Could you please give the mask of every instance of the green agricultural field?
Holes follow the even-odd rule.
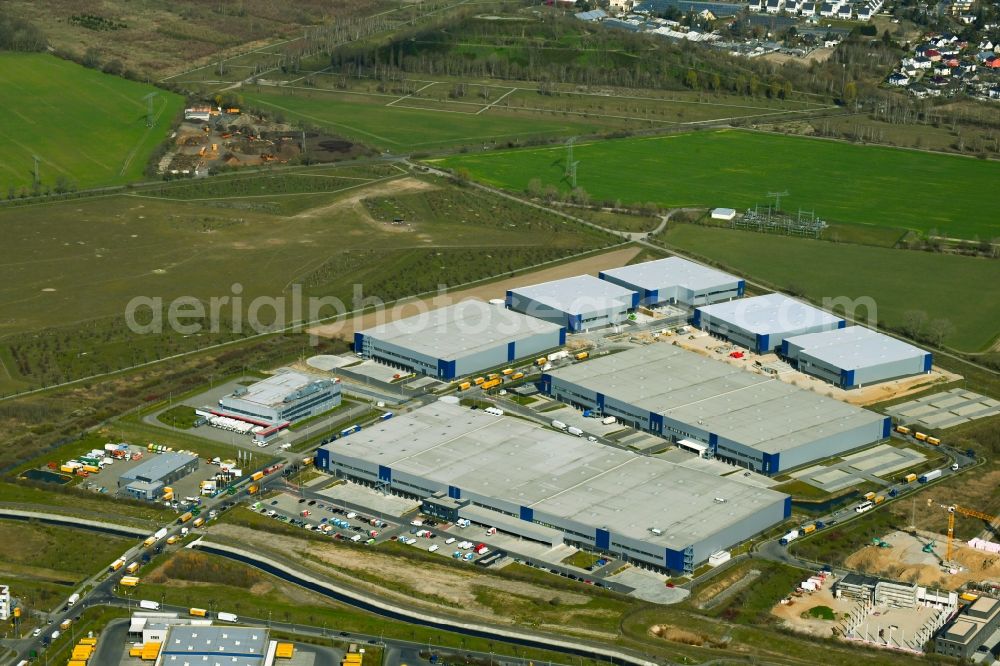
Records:
[[[727,130],[659,137],[600,141],[575,146],[574,159],[579,161],[577,181],[594,199],[657,203],[666,206],[722,206],[743,209],[768,202],[767,192],[787,191],[781,206],[790,212],[802,208],[829,220],[907,228],[923,232],[935,230],[943,236],[988,239],[1000,237],[1000,219],[995,214],[995,184],[1000,178],[1000,163],[884,147],[860,146],[821,140]],[[569,191],[565,175],[565,148],[555,147],[454,156],[435,161],[440,166],[466,169],[478,180],[521,192],[533,178]]]
[[[443,104],[417,99],[403,106],[385,106],[400,96],[356,95],[322,91],[301,91],[278,93],[245,91],[245,103],[275,115],[329,129],[356,141],[394,152],[424,150],[466,144],[475,146],[493,142],[522,141],[539,137],[587,134],[620,127],[622,123],[610,123],[558,113],[518,113],[495,110],[477,114],[484,106],[450,109]]]
[[[104,74],[46,54],[25,54],[2,53],[0,59],[0,128],[0,138],[5,148],[0,157],[0,196],[9,197],[12,189],[17,196],[22,188],[33,189],[33,156],[38,156],[42,188],[53,187],[62,182],[81,188],[130,182],[141,178],[149,156],[158,144],[165,139],[173,120],[183,105],[183,97],[147,85]],[[147,103],[143,98],[153,91],[157,96],[153,98],[154,125],[146,128]]]
[[[964,351],[976,351],[988,347],[1000,333],[1000,263],[995,260],[835,243],[681,224],[661,237],[668,246],[716,262],[751,279],[758,279],[780,288],[800,291],[815,301],[843,296],[852,299],[871,296],[877,304],[877,319],[892,327],[900,327],[907,311],[922,310],[932,319],[947,319],[954,325],[954,333],[945,340],[946,345]],[[976,290],[976,297],[955,296],[969,293],[971,288]],[[865,317],[864,308],[856,316]]]

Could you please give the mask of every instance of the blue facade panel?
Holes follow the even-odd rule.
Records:
[[[388,466],[379,465],[378,472],[379,481],[391,483],[392,479],[392,473],[391,468],[387,467]]]
[[[650,412],[649,418],[650,430],[655,433],[663,433],[664,419],[662,414]]]
[[[789,353],[789,341],[786,339],[782,341],[781,348],[781,355],[787,357]]]
[[[445,379],[454,379],[456,376],[456,360],[447,361],[442,359],[438,359],[438,377]]]
[[[841,386],[847,388],[855,385],[855,370],[850,370],[842,369],[841,372],[840,382]]]
[[[322,447],[317,450],[314,459],[314,465],[318,468],[325,470],[329,470],[329,451]]]
[[[514,361],[516,358],[516,350],[515,352],[516,344],[514,341],[508,342],[507,355],[507,361]]]
[[[676,571],[685,571],[685,563],[684,552],[670,549],[665,549],[665,554],[664,563],[667,568]]]
[[[512,304],[513,297],[512,296],[512,292],[509,290],[506,291],[505,300],[505,304],[507,308],[510,308]]]
[[[363,350],[364,334],[355,331],[354,338],[354,352],[359,353]]]
[[[583,323],[582,314],[577,314],[570,317],[569,327],[570,331],[579,331],[583,329]]]
[[[841,329],[846,328],[847,323],[846,320],[842,319],[838,321],[838,329]]]
[[[448,494],[449,498],[456,499],[461,499],[461,489],[455,486],[449,486],[448,490]]]
[[[762,472],[768,475],[772,475],[778,472],[780,468],[780,454],[778,453],[772,454],[762,453]]]
[[[641,298],[640,294],[637,292],[633,292],[632,296],[631,307],[634,309],[639,305]]]
[[[770,350],[769,343],[769,335],[765,334],[757,334],[756,339],[757,353],[766,353]]]
[[[552,390],[552,379],[550,374],[543,373],[539,382],[539,390],[544,393],[551,396]]]
[[[739,280],[737,287],[737,295],[740,297],[744,296],[745,292],[745,287],[746,285],[745,280]]]
[[[595,532],[595,544],[597,549],[606,551],[610,549],[610,531],[606,529],[597,528]]]
[[[567,331],[566,327],[561,327],[559,335],[559,345],[563,345],[566,343]]]
[[[930,372],[932,368],[932,353],[927,353],[924,358],[924,363],[923,368],[924,372]]]
[[[892,422],[891,417],[885,417],[883,423],[882,434],[882,438],[886,438],[890,437],[891,432],[892,428]]]
[[[713,454],[717,453],[718,443],[719,438],[717,434],[713,433],[709,433],[709,446]]]
[[[605,404],[605,395],[602,393],[595,393],[597,409],[603,413],[604,408]]]
[[[701,328],[701,312],[699,309],[695,309],[693,314],[692,321],[692,325],[698,328]]]
[[[783,518],[787,519],[791,516],[792,512],[792,500],[791,495],[785,498],[784,505]]]
[[[529,522],[533,522],[533,509],[530,507],[520,506],[520,519]]]

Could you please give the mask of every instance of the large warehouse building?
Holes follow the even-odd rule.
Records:
[[[193,454],[174,452],[167,452],[147,458],[134,468],[123,473],[118,480],[119,490],[123,487],[126,494],[135,499],[146,500],[152,500],[159,497],[167,485],[175,482],[192,473],[198,468],[199,458]]]
[[[231,394],[220,399],[218,410],[211,410],[215,413],[266,425],[284,424],[312,416],[330,410],[341,403],[341,387],[338,380],[322,379],[286,369],[247,387],[240,386]]]
[[[570,333],[621,323],[626,319],[628,312],[639,304],[639,293],[589,275],[581,275],[506,291],[506,304],[510,309],[567,327]]]
[[[501,365],[555,348],[565,343],[565,328],[478,300],[467,300],[459,303],[354,333],[354,350],[365,357],[413,372],[449,380]]]
[[[779,349],[783,340],[788,337],[846,327],[845,320],[802,302],[777,293],[760,296],[700,307],[695,310],[692,322],[694,326],[758,353],[763,354]]]
[[[668,438],[690,449],[770,475],[888,438],[892,419],[749,371],[667,344],[655,344],[571,365],[541,376],[542,391],[564,402],[615,417],[630,426]]]
[[[556,544],[565,541],[672,571],[689,571],[713,553],[730,547],[789,517],[792,508],[789,495],[573,437],[520,419],[492,415],[440,401],[318,448],[314,463],[322,470],[421,499],[444,493],[458,505],[458,516],[526,538]]]
[[[846,389],[918,374],[930,371],[932,366],[932,354],[902,341],[861,326],[853,326],[845,328],[784,338],[780,353],[801,371],[818,377]]]
[[[640,303],[650,306],[679,303],[683,305],[694,306],[729,300],[743,296],[745,288],[744,280],[715,269],[678,257],[669,257],[600,272],[599,278],[640,293]]]

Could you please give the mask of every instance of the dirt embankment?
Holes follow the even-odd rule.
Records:
[[[374,550],[362,550],[333,543],[326,544],[251,530],[233,525],[217,524],[210,529],[213,535],[253,548],[279,553],[358,588],[365,589],[399,602],[494,623],[509,624],[531,620],[542,626],[565,632],[573,624],[572,617],[588,616],[591,620],[604,615],[604,611],[585,609],[591,597],[569,591],[546,588],[519,581],[484,575],[473,569],[465,570],[443,564],[424,563],[418,565],[404,558]],[[525,607],[532,605],[545,608],[533,618],[525,617]],[[605,636],[600,632],[588,631],[588,635]]]
[[[635,247],[626,247],[555,266],[470,288],[449,292],[441,303],[436,296],[408,301],[406,308],[391,308],[378,313],[368,313],[340,321],[311,328],[308,333],[322,337],[352,340],[354,331],[364,329],[399,318],[412,315],[418,311],[417,302],[429,310],[467,299],[483,299],[502,298],[508,289],[569,277],[586,273],[596,275],[597,271],[623,266],[633,259],[641,250]]]

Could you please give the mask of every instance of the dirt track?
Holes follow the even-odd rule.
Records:
[[[625,265],[640,252],[640,248],[630,247],[612,251],[486,284],[448,293],[445,297],[431,297],[408,301],[406,308],[391,308],[382,312],[373,312],[309,329],[310,334],[331,338],[341,337],[352,341],[354,332],[418,312],[416,304],[432,309],[462,300],[503,298],[508,289],[587,273],[596,275],[598,271]]]
[[[400,227],[375,220],[361,202],[365,199],[386,195],[396,196],[429,190],[438,189],[436,185],[411,177],[397,178],[372,185],[368,185],[358,188],[355,192],[332,203],[302,211],[295,215],[293,219],[324,217],[350,209],[356,211],[361,219],[383,231],[398,232],[410,231],[410,227]]]

